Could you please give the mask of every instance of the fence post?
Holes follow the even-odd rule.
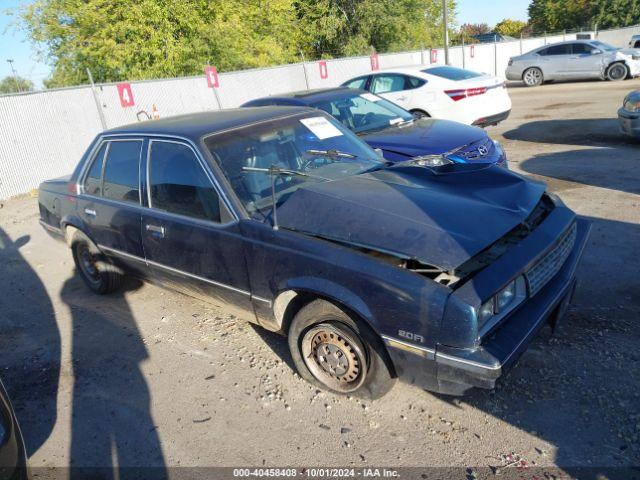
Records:
[[[98,97],[98,93],[97,93],[91,72],[88,67],[86,69],[89,81],[90,81],[93,96],[98,112],[99,117],[103,130],[107,129],[106,119],[105,118],[101,103]]]
[[[301,49],[300,52],[301,58],[302,60],[302,64],[305,82],[306,88],[308,90],[310,89],[307,71],[306,66],[306,61],[303,53]]]
[[[566,39],[566,30],[563,30],[563,41],[567,40]]]
[[[547,45],[547,33],[545,30],[544,37],[544,45]]]
[[[522,55],[523,51],[523,35],[521,31],[520,36],[519,47],[520,51],[520,55]]]
[[[463,69],[466,67],[465,54],[465,47],[464,36],[462,39],[462,67]]]
[[[498,61],[497,52],[497,35],[494,35],[494,76],[497,76],[497,65]]]
[[[421,65],[423,65],[425,64],[424,59],[424,45],[421,45]]]

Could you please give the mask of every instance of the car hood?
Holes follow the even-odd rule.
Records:
[[[448,152],[462,146],[478,141],[487,137],[486,132],[479,128],[452,121],[433,119],[419,119],[409,125],[392,127],[359,136],[373,148],[378,148],[409,157],[440,154]]]
[[[519,175],[497,166],[465,165],[452,165],[445,167],[446,173],[436,173],[430,169],[404,162],[382,170],[332,181],[305,185],[292,194],[278,209],[278,224],[282,227],[329,239],[389,253],[448,270],[453,269],[493,243],[523,221],[535,207],[545,189],[544,184],[530,181]]]

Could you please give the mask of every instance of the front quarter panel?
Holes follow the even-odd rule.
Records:
[[[408,270],[387,264],[366,254],[331,242],[288,230],[275,230],[265,224],[252,220],[242,221],[243,234],[247,240],[247,261],[253,295],[273,301],[282,292],[295,291],[329,299],[356,313],[372,327],[378,334],[397,338],[400,331],[413,333],[417,345],[429,348],[434,348],[449,289]],[[278,330],[284,327],[272,307],[270,312],[261,311],[260,323],[272,330]]]

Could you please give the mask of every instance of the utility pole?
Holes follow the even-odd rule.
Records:
[[[13,74],[15,84],[18,92],[22,92],[22,90],[20,86],[18,78],[17,73],[13,65],[14,61],[13,59],[7,59],[8,64],[9,63],[11,70]]]
[[[448,24],[447,17],[447,0],[442,0],[443,17],[444,39],[444,46],[445,64],[449,66],[449,48],[448,50],[449,44]]]

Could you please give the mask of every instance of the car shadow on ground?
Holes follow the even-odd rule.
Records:
[[[38,450],[51,434],[57,419],[57,400],[61,360],[61,345],[60,334],[51,300],[40,278],[21,254],[20,249],[28,246],[31,237],[25,236],[12,240],[0,227],[0,263],[2,267],[0,277],[0,350],[2,354],[2,377],[13,404],[22,429],[28,456]]]
[[[71,448],[70,455],[71,476],[75,478],[167,478],[162,448],[151,413],[151,396],[140,364],[149,356],[126,298],[126,292],[137,289],[141,283],[129,278],[124,288],[112,294],[103,296],[98,303],[77,274],[65,281],[60,295],[63,302],[68,306],[72,316],[72,360],[74,380],[72,402]]]
[[[255,332],[273,352],[275,354],[295,373],[296,368],[288,346],[287,338],[282,335],[272,332],[250,322],[249,324]]]
[[[507,131],[502,134],[505,139],[541,143],[565,145],[590,146],[626,146],[637,148],[640,143],[636,139],[626,136],[619,130],[617,118],[598,118],[594,119],[560,119],[540,120],[524,123],[513,129]],[[553,105],[544,110],[541,114],[553,115]],[[567,104],[558,103],[554,105],[560,108]]]
[[[525,172],[539,177],[548,183],[553,190],[558,191],[569,188],[574,188],[576,183],[636,194],[640,194],[640,149],[607,147],[603,148],[590,148],[552,153],[539,154],[521,162],[518,167]]]

